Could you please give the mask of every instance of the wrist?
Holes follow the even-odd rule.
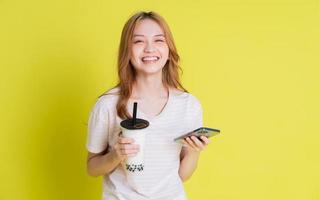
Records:
[[[185,148],[187,149],[186,154],[186,155],[191,156],[199,156],[200,155],[200,151],[197,151],[190,148]]]

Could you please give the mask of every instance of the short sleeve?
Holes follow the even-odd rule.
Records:
[[[106,104],[105,106],[105,102],[100,99],[98,99],[93,108],[92,108],[89,116],[87,134],[87,138],[86,147],[89,152],[95,153],[99,153],[105,150],[108,146],[108,110]]]
[[[191,130],[194,130],[203,126],[203,112],[201,104],[197,98],[193,97],[192,100],[192,109],[190,110],[193,110],[191,120]]]

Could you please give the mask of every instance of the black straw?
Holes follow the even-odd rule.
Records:
[[[137,102],[134,102],[133,111],[133,117],[132,124],[134,127],[136,123],[136,119],[137,107]]]

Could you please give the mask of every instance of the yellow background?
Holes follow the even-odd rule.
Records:
[[[214,138],[208,148],[203,152],[196,172],[185,185],[190,200],[283,200],[319,200],[319,130],[318,126],[319,100],[318,88],[319,84],[319,2],[315,0],[283,0],[167,1],[150,1],[64,0],[46,1],[0,0],[0,7],[0,105],[1,112],[0,123],[0,200],[60,200],[67,199],[88,200],[100,199],[102,188],[102,179],[89,177],[86,173],[86,125],[89,111],[98,96],[116,83],[116,59],[121,29],[130,15],[139,10],[155,10],[165,17],[171,27],[181,58],[181,64],[184,71],[182,80],[186,88],[201,100],[204,111],[205,126],[222,129],[222,134]]]

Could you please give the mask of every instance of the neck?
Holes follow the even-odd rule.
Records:
[[[167,92],[168,88],[164,86],[163,82],[162,81],[162,74],[160,73],[161,74],[147,75],[148,76],[142,75],[137,75],[136,80],[133,85],[132,98],[137,99],[141,99],[141,98],[145,99],[149,99],[166,98],[167,96]]]

